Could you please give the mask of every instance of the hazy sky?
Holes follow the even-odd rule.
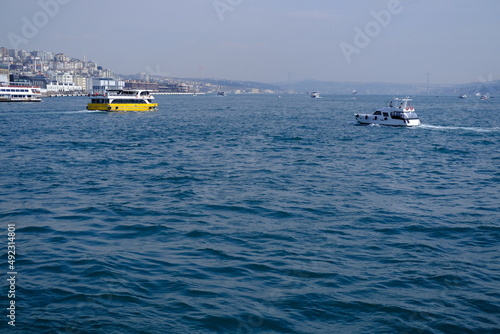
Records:
[[[289,71],[293,80],[314,79],[329,81],[413,83],[425,82],[429,72],[432,83],[460,83],[485,80],[497,80],[500,76],[500,1],[496,0],[140,0],[2,0],[0,46],[28,50],[41,50],[64,53],[69,56],[83,59],[84,55],[117,73],[130,74],[142,72],[159,73],[179,77],[206,77],[269,82],[287,81]]]

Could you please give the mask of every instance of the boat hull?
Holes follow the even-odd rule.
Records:
[[[418,119],[394,119],[390,117],[379,116],[375,115],[363,114],[356,114],[355,117],[358,123],[366,125],[375,124],[383,126],[404,127],[412,127],[421,125],[421,121]]]
[[[41,98],[34,98],[18,99],[4,98],[0,98],[0,102],[41,102]]]
[[[128,104],[124,103],[117,104],[109,103],[111,104],[91,103],[87,103],[87,110],[94,110],[114,112],[133,111],[150,111],[155,110],[158,105],[157,103],[139,104],[132,103]]]

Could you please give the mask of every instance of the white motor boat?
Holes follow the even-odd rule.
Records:
[[[416,113],[414,107],[409,103],[413,100],[409,98],[397,99],[398,98],[388,101],[386,106],[377,110],[372,114],[356,114],[355,117],[358,122],[362,124],[375,124],[387,126],[408,127],[419,126],[421,122]]]
[[[320,96],[319,92],[313,92],[310,94],[311,98],[320,98]]]

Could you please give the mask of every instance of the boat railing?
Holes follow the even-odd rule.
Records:
[[[29,87],[36,88],[40,89],[40,86],[33,86],[31,83],[27,82],[0,82],[0,86],[3,87]]]

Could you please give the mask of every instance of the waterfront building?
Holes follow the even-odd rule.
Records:
[[[159,87],[159,91],[161,92],[168,93],[189,93],[190,91],[190,86],[186,84],[182,83],[169,83]]]
[[[73,83],[73,78],[75,77],[71,74],[67,72],[63,72],[65,73],[58,73],[56,76],[56,81],[60,82],[58,83],[66,84]]]
[[[64,63],[64,62],[68,62],[69,60],[69,58],[62,53],[57,53],[59,54],[56,54],[54,58],[55,58],[56,61]]]
[[[0,82],[9,82],[9,66],[8,64],[0,63]]]
[[[54,58],[54,54],[52,52],[42,51],[36,50],[38,51],[33,51],[31,54],[39,59],[44,62],[50,61]]]
[[[48,84],[46,89],[47,93],[55,92],[56,93],[82,92],[82,87],[80,86],[75,86],[73,82],[69,83],[60,83],[56,81],[53,81]]]
[[[42,75],[36,75],[29,78],[33,86],[39,86],[42,91],[46,91],[47,87],[47,86],[50,82],[50,80],[46,77]]]
[[[73,78],[73,82],[75,86],[79,86],[83,89],[80,89],[84,92],[89,92],[88,85],[88,78],[81,76],[74,76]]]
[[[159,85],[158,83],[154,83],[142,81],[138,81],[128,80],[126,81],[125,82],[125,88],[128,89],[144,90],[153,91],[158,91],[159,89]]]
[[[116,80],[112,78],[107,78],[95,77],[97,78],[92,78],[92,89],[93,93],[102,94],[103,94],[108,90],[110,90],[123,89],[125,85],[125,82],[121,80]]]

